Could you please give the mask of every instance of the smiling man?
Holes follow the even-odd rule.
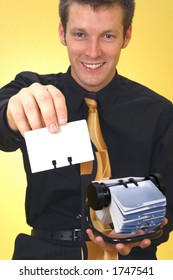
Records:
[[[96,92],[105,87],[112,80],[115,75],[115,68],[118,62],[121,50],[127,46],[131,37],[131,27],[130,25],[124,36],[123,15],[123,11],[121,7],[116,5],[111,6],[99,7],[95,10],[90,5],[81,5],[79,10],[79,4],[75,3],[70,11],[70,15],[65,28],[61,23],[59,29],[61,41],[64,45],[67,45],[68,52],[71,65],[71,74],[78,84],[91,92]]]
[[[167,240],[172,229],[173,203],[173,110],[171,102],[144,86],[130,80],[118,74],[117,67],[121,52],[128,44],[131,38],[132,26],[135,4],[133,0],[107,0],[103,1],[77,0],[60,0],[59,8],[60,16],[59,34],[62,44],[67,47],[70,62],[70,66],[66,73],[40,75],[33,72],[23,72],[17,75],[13,81],[5,86],[0,91],[0,148],[4,151],[14,151],[20,147],[23,154],[24,165],[27,176],[26,209],[27,222],[33,229],[31,235],[19,234],[16,240],[13,259],[82,259],[81,247],[86,248],[82,241],[83,236],[86,242],[111,254],[118,252],[120,259],[156,259],[157,245]],[[100,236],[95,236],[89,228],[84,233],[81,228],[81,216],[83,205],[81,207],[81,192],[96,177],[97,161],[95,157],[92,173],[88,175],[85,183],[83,182],[79,164],[54,170],[32,174],[27,153],[24,136],[25,131],[46,127],[52,133],[56,133],[59,126],[69,122],[88,118],[88,107],[85,100],[88,96],[97,101],[101,129],[109,155],[112,178],[116,178],[132,176],[141,177],[154,173],[160,173],[164,179],[167,190],[167,205],[168,225],[166,218],[163,222],[163,236],[153,241],[147,239],[127,245],[120,243],[115,245],[106,243]]]

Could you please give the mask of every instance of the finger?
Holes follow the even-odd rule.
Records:
[[[118,252],[122,255],[127,255],[131,252],[132,248],[136,247],[140,247],[142,249],[149,247],[151,244],[151,240],[147,239],[143,239],[142,241],[133,243],[125,244],[120,243],[116,244],[116,248]]]
[[[161,228],[165,226],[168,222],[168,219],[166,218],[164,218],[160,226]]]
[[[33,84],[30,88],[31,91],[33,96],[34,97],[40,111],[41,117],[41,118],[44,122],[45,125],[51,133],[53,133],[57,132],[58,128],[58,121],[56,111],[54,104],[54,102],[52,96],[48,90],[46,86],[43,86],[39,84]]]
[[[115,246],[117,251],[119,251],[117,252],[124,256],[129,254],[131,251],[132,248],[129,244],[128,246],[121,243],[117,243],[119,244],[115,244],[117,245]]]
[[[36,101],[34,97],[31,93],[26,90],[27,91],[26,94],[24,89],[22,93],[21,92],[21,97],[20,97],[23,108],[27,121],[29,125],[32,130],[41,128],[45,126],[45,125],[42,118],[40,110]]]
[[[51,85],[46,86],[46,87],[51,95],[52,96],[55,108],[58,121],[58,124],[61,125],[66,124],[67,120],[67,110],[65,98],[61,91],[59,90],[55,87]]]
[[[100,236],[96,236],[94,235],[92,230],[91,229],[87,229],[87,231],[86,231],[91,241],[95,242],[97,244],[102,247],[105,245],[105,242],[104,242],[102,237]]]
[[[151,240],[149,239],[145,239],[141,241],[139,245],[139,247],[144,249],[145,248],[149,247],[151,244]]]
[[[106,243],[101,236],[95,236],[92,231],[92,230],[89,229],[86,231],[91,241],[93,241],[95,243],[104,250],[108,252],[114,252],[115,250],[115,245],[113,244]]]
[[[15,131],[19,131],[23,137],[25,132],[31,130],[31,128],[28,122],[27,118],[23,109],[23,107],[19,101],[17,96],[14,96],[10,98],[7,108],[7,117],[8,123],[11,129]]]
[[[91,241],[94,241],[95,239],[95,235],[94,235],[92,230],[91,229],[87,229],[86,232],[87,233],[89,238],[90,238]]]

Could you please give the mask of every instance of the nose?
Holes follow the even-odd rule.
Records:
[[[91,58],[94,59],[100,56],[101,54],[101,48],[99,40],[94,38],[95,39],[90,39],[88,42],[86,50],[86,55]]]

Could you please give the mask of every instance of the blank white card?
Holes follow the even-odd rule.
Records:
[[[94,160],[94,157],[91,143],[87,125],[86,120],[81,120],[79,121],[71,122],[58,128],[58,133],[52,134],[45,128],[29,131],[25,133],[25,137],[28,154],[32,173],[39,172],[52,169],[80,163],[89,161]]]

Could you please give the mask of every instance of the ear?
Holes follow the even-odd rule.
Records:
[[[59,24],[59,35],[61,43],[65,46],[66,46],[65,35],[64,27],[63,26],[61,22]]]
[[[127,31],[125,35],[124,42],[122,48],[126,48],[128,45],[131,39],[132,35],[132,26],[130,26]]]

